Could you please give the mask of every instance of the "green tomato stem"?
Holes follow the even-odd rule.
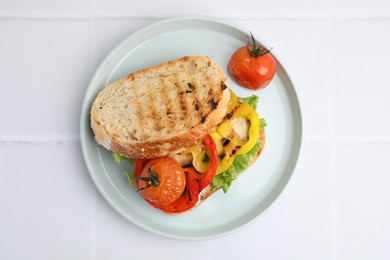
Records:
[[[252,33],[250,32],[251,37],[252,41],[252,49],[249,48],[250,43],[248,41],[247,45],[247,49],[250,55],[251,56],[256,58],[260,56],[266,55],[266,54],[270,53],[271,50],[269,50],[260,46],[258,47],[255,39]]]

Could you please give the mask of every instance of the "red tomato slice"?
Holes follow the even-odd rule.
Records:
[[[199,188],[199,180],[200,176],[193,167],[185,168],[184,170],[186,174],[186,189],[183,195],[178,198],[177,200],[170,204],[166,205],[161,205],[153,202],[147,201],[150,205],[163,211],[169,213],[181,213],[186,211],[194,207],[198,201],[199,193],[200,189]]]
[[[168,157],[161,157],[159,158],[151,159],[145,164],[140,174],[136,176],[138,180],[137,184],[138,190],[143,197],[148,201],[163,205],[167,205],[178,199],[184,191],[186,184],[186,177],[182,167],[178,162]],[[135,165],[138,171],[139,165]]]
[[[145,165],[148,160],[149,159],[143,159],[137,158],[136,160],[135,158],[134,167],[134,172],[135,176],[140,176],[141,172],[143,169]],[[138,188],[138,179],[136,179],[137,186]]]
[[[158,192],[159,183],[156,187],[151,186],[140,191],[140,192],[147,202],[152,206],[168,213],[180,213],[188,210],[195,206],[199,199],[199,192],[210,184],[214,177],[218,166],[218,155],[215,143],[209,134],[203,140],[206,148],[209,152],[210,158],[210,168],[201,174],[196,171],[194,167],[184,168],[179,167],[185,172],[185,190],[181,192],[179,197],[173,200],[172,200],[173,196],[168,196],[166,191],[162,190],[166,193]],[[154,165],[160,166],[156,168],[154,167],[149,170],[155,171],[158,175],[159,178],[163,179],[159,174],[163,172],[163,168],[169,168],[169,165],[164,167],[164,164],[169,164],[172,159],[167,157],[147,160],[149,159],[136,159],[134,167],[135,175],[137,179],[136,182],[138,189],[142,189],[148,185],[148,181],[139,179],[151,177],[148,168]],[[170,204],[166,201],[171,201]]]

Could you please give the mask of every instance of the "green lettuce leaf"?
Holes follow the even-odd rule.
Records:
[[[264,118],[260,118],[260,130],[261,130],[265,127],[267,126],[266,120]]]
[[[241,103],[245,103],[250,105],[255,109],[257,108],[257,104],[259,100],[259,97],[255,95],[251,95],[250,97],[242,98],[238,98],[238,101]]]
[[[213,190],[220,188],[226,193],[234,180],[236,179],[238,175],[246,169],[251,161],[252,158],[257,156],[258,153],[263,145],[258,139],[255,145],[248,153],[241,155],[237,155],[229,169],[215,176],[211,184]],[[245,103],[251,105],[255,109],[257,108],[257,104],[259,100],[259,96],[254,95],[244,98],[238,98],[240,103]],[[267,125],[265,118],[260,118],[260,131]]]
[[[116,153],[112,153],[113,158],[116,163],[126,162],[130,164],[131,168],[132,169],[134,169],[134,159],[125,157],[120,155],[121,154]],[[134,171],[132,170],[129,170],[128,172],[124,171],[123,174],[127,179],[130,185],[136,184],[135,183],[135,178]]]
[[[237,176],[247,168],[253,157],[256,157],[262,146],[262,141],[258,140],[255,145],[248,153],[241,155],[237,155],[229,169],[215,176],[212,182],[211,181],[211,186],[213,190],[220,188],[226,193],[234,180],[238,177]]]

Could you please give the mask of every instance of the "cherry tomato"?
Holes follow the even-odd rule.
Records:
[[[141,173],[144,167],[148,160],[149,159],[145,159],[137,158],[136,160],[135,158],[134,168],[134,172],[135,176],[140,176]],[[138,185],[138,179],[136,179],[137,183],[137,187]]]
[[[186,211],[194,207],[198,203],[200,189],[199,188],[200,174],[196,172],[196,170],[192,167],[183,169],[186,173],[186,188],[185,193],[173,202],[167,205],[163,205],[155,203],[148,201],[150,205],[154,207],[169,213],[181,213]]]
[[[203,140],[204,144],[210,155],[210,164],[209,169],[202,173],[198,173],[194,167],[185,168],[183,169],[179,163],[169,157],[165,157],[152,159],[136,159],[134,168],[137,186],[141,194],[151,206],[169,213],[180,213],[188,210],[195,206],[199,199],[199,192],[208,186],[214,177],[218,166],[218,154],[216,149],[216,145],[212,138],[208,135]],[[177,182],[177,186],[171,184]],[[183,171],[184,177],[181,174]]]
[[[136,174],[137,182],[137,186],[140,193],[147,201],[162,205],[167,205],[178,199],[182,194],[186,186],[186,177],[183,169],[180,164],[171,158],[167,157],[163,157],[152,159],[146,162],[140,174]]]
[[[276,71],[276,63],[269,50],[258,46],[253,36],[252,34],[252,46],[247,45],[246,47],[242,47],[236,50],[232,56],[230,60],[229,66],[229,70],[232,76],[237,83],[242,86],[251,89],[255,89],[264,88],[270,83],[274,76]]]

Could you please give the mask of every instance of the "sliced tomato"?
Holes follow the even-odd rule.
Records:
[[[171,203],[167,205],[163,205],[149,201],[147,201],[150,205],[163,211],[169,213],[181,213],[186,211],[194,207],[198,201],[199,193],[200,189],[199,188],[200,175],[193,167],[189,167],[184,169],[186,176],[186,188],[183,194],[178,199]]]
[[[135,176],[140,176],[141,173],[145,165],[148,160],[149,159],[143,159],[137,158],[136,160],[135,158],[134,167],[134,172]],[[138,188],[138,179],[136,179],[137,185]]]
[[[218,165],[218,154],[214,140],[208,135],[203,140],[205,146],[209,153],[210,159],[210,166],[206,171],[200,174],[196,171],[194,167],[183,168],[177,163],[174,167],[171,161],[175,161],[168,157],[152,159],[136,159],[135,162],[134,168],[137,186],[141,194],[150,205],[168,213],[180,213],[188,210],[195,206],[199,199],[199,192],[209,185],[213,179],[216,173]],[[164,179],[163,173],[165,168],[175,168],[168,171],[172,172],[164,178],[168,181],[169,177],[178,170],[177,166],[178,164],[185,174],[185,186],[184,193],[181,189],[181,196],[175,199],[168,193],[172,192],[172,183],[168,189],[161,186]],[[155,172],[158,176],[158,182],[155,188],[148,180]],[[180,190],[177,188],[176,192]]]
[[[182,167],[177,161],[169,157],[161,157],[149,160],[144,166],[140,174],[136,178],[138,181],[137,186],[140,193],[146,200],[163,205],[169,204],[178,199],[184,191],[186,184],[186,177]]]

